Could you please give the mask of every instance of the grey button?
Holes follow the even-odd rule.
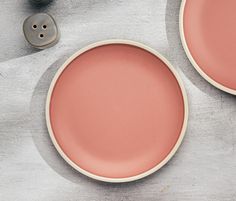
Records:
[[[56,23],[52,16],[46,13],[39,13],[29,17],[24,21],[23,26],[23,30],[26,40],[34,47],[40,49],[44,49],[50,47],[54,45],[58,42],[60,36],[58,28]]]

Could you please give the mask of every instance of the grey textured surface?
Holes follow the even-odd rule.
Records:
[[[180,4],[180,0],[71,0],[55,0],[53,4],[43,9],[37,9],[32,7],[27,0],[2,0],[0,6],[0,123],[0,201],[7,201],[124,201],[152,201],[156,200],[165,201],[236,201],[236,97],[224,93],[214,88],[201,78],[189,63],[182,49],[178,29],[178,16]],[[83,176],[72,169],[60,158],[51,143],[47,134],[44,117],[44,103],[47,89],[51,79],[56,70],[69,54],[86,45],[96,41],[111,38],[131,39],[149,45],[167,57],[174,65],[180,74],[185,84],[189,98],[190,116],[187,133],[182,145],[176,155],[166,166],[156,173],[142,180],[125,184],[108,184],[94,181]],[[38,11],[47,11],[55,17],[61,30],[61,40],[55,47],[41,51],[37,51],[31,48],[24,39],[22,31],[22,24],[25,18]]]

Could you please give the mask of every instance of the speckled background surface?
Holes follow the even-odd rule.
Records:
[[[2,0],[0,6],[0,126],[0,201],[7,201],[158,201],[236,201],[236,97],[227,94],[216,89],[205,81],[193,68],[186,57],[181,45],[178,28],[178,17],[181,0],[57,0],[48,7],[41,9],[34,8],[25,0]],[[157,50],[169,59],[178,71],[185,84],[189,99],[190,115],[186,136],[180,148],[174,157],[166,166],[156,173],[142,180],[125,184],[108,184],[91,180],[75,171],[64,162],[55,150],[47,134],[44,116],[44,108],[46,93],[52,77],[57,69],[70,54],[88,44],[101,40],[113,38],[129,39],[144,43]],[[56,18],[61,31],[61,40],[55,47],[41,51],[33,50],[25,41],[22,31],[22,24],[25,18],[32,14],[41,11],[48,12]]]

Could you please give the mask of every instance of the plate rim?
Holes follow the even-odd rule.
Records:
[[[188,100],[186,91],[183,83],[180,77],[175,69],[169,61],[163,56],[155,50],[141,43],[129,40],[115,39],[108,40],[104,40],[90,44],[81,49],[80,49],[70,56],[59,68],[55,74],[52,80],[47,94],[46,101],[45,113],[46,119],[46,123],[49,135],[54,146],[63,159],[72,167],[76,170],[84,175],[96,180],[105,182],[114,183],[120,183],[129,182],[141,179],[155,172],[165,165],[174,155],[178,149],[182,142],[186,132],[189,113]],[[50,117],[50,106],[51,96],[53,92],[54,87],[58,79],[64,70],[74,59],[82,54],[87,51],[94,48],[106,45],[111,45],[114,44],[121,44],[134,46],[142,49],[152,54],[157,57],[163,62],[164,62],[174,76],[180,88],[182,94],[184,106],[184,117],[181,131],[177,141],[174,146],[166,157],[162,161],[152,168],[140,174],[134,176],[121,178],[113,178],[101,176],[92,173],[88,171],[83,169],[76,164],[67,156],[59,145],[56,140],[51,126]]]
[[[184,15],[185,7],[187,0],[182,0],[180,8],[179,17],[179,31],[182,44],[182,45],[187,56],[189,60],[192,65],[196,70],[206,81],[214,86],[219,89],[230,94],[235,95],[236,95],[236,88],[235,90],[224,85],[216,81],[204,72],[201,68],[197,63],[193,57],[188,47],[187,42],[185,38],[184,27]]]

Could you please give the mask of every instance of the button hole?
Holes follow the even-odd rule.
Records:
[[[42,38],[45,36],[42,34],[40,34],[39,37]]]

